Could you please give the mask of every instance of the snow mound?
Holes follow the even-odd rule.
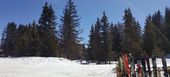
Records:
[[[115,64],[99,65],[93,65],[89,64],[85,65],[82,65],[76,61],[72,61],[67,59],[61,58],[47,57],[49,58],[41,57],[24,57],[22,58],[0,58],[0,77],[116,77],[116,75],[112,70],[114,67],[115,69]]]
[[[44,64],[42,65],[56,64],[79,64],[77,63],[72,61],[64,58],[60,58],[50,57],[21,57],[19,58],[0,58],[1,65],[2,64],[10,64],[8,63],[13,64],[17,64],[32,65],[39,65]]]

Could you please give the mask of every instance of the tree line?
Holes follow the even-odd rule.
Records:
[[[67,4],[63,10],[63,14],[60,19],[61,23],[59,25],[56,21],[57,17],[55,16],[55,12],[50,4],[46,2],[42,10],[38,23],[34,21],[31,23],[25,25],[23,24],[18,25],[14,22],[9,22],[4,30],[3,34],[2,32],[1,47],[2,51],[0,52],[1,56],[8,56],[15,57],[30,56],[53,57],[62,57],[70,59],[77,59],[81,58],[92,62],[101,63],[107,63],[112,60],[115,60],[117,56],[122,53],[131,53],[136,58],[146,56],[144,55],[159,57],[163,56],[169,53],[170,49],[170,12],[170,8],[166,7],[164,16],[159,10],[152,15],[148,15],[146,18],[144,28],[142,29],[138,21],[134,18],[130,8],[125,9],[123,17],[123,22],[119,22],[116,24],[109,22],[109,18],[104,11],[101,17],[97,17],[96,21],[93,25],[92,23],[89,36],[89,42],[86,48],[84,44],[80,43],[82,40],[79,35],[82,31],[80,27],[80,18],[77,13],[76,6],[72,0],[68,0]]]
[[[86,57],[88,61],[92,62],[101,63],[107,63],[111,60],[115,60],[116,59],[118,55],[125,53],[130,53],[135,57],[133,58],[152,57],[162,57],[169,53],[170,51],[170,25],[170,8],[168,8],[166,7],[165,11],[165,15],[162,15],[160,11],[159,10],[152,15],[148,15],[146,18],[144,28],[142,29],[138,21],[136,21],[132,14],[131,9],[129,8],[125,9],[122,23],[118,22],[117,24],[113,24],[113,23],[108,21],[108,18],[104,11],[103,14],[104,15],[100,18],[97,18],[96,23],[91,26],[91,28],[89,36],[89,43],[88,45]]]
[[[64,15],[60,17],[61,23],[59,26],[59,31],[57,31],[56,27],[57,25],[55,13],[51,5],[46,2],[44,6],[43,7],[42,12],[39,19],[38,23],[37,23],[34,21],[31,23],[24,25],[22,24],[18,25],[17,26],[15,22],[9,22],[4,30],[4,31],[2,34],[1,47],[2,51],[1,52],[1,56],[19,57],[30,56],[52,57],[63,57],[71,59],[77,59],[81,52],[83,48],[83,44],[80,43],[81,39],[79,36],[79,35],[81,32],[79,28],[80,17],[77,14],[76,6],[75,6],[73,1],[72,0],[68,0],[68,1],[65,7],[63,14]]]

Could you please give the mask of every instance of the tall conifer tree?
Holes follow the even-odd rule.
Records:
[[[145,52],[151,56],[152,53],[154,48],[155,43],[154,42],[156,41],[155,36],[154,29],[153,31],[154,24],[152,22],[151,16],[148,16],[146,19],[145,24],[144,31],[144,35],[143,38],[144,38],[143,42],[144,40],[143,45]]]
[[[6,56],[16,56],[15,53],[15,45],[16,41],[15,43],[16,39],[16,33],[17,25],[13,22],[11,22],[7,24],[7,26],[4,31],[3,35],[4,35],[2,40],[1,43],[1,47],[3,51]]]
[[[57,54],[56,55],[57,51],[57,42],[56,31],[55,27],[56,29],[56,18],[54,10],[53,10],[51,5],[47,5],[49,4],[46,2],[43,8],[41,16],[39,20],[39,30],[40,38],[42,39],[40,39],[42,43],[40,49],[41,47],[41,56],[47,57],[50,56],[56,56]]]
[[[106,62],[111,60],[112,54],[111,56],[112,48],[111,44],[112,45],[111,43],[111,39],[109,35],[110,35],[110,24],[108,20],[108,18],[105,13],[104,11],[103,14],[101,21],[100,20],[101,26],[101,31],[102,45],[102,53],[101,51],[102,55],[101,54],[102,62],[103,60],[106,64]]]
[[[141,37],[140,31],[141,33],[140,28],[140,27],[138,23],[137,23],[132,15],[130,8],[129,8],[125,10],[125,13],[123,18],[124,22],[124,37],[123,42],[122,46],[123,45],[122,47],[124,52],[133,53],[131,54],[136,56],[134,57],[138,57],[141,56],[142,50],[142,45],[141,47],[142,41],[141,43],[141,39],[140,35]]]
[[[80,26],[80,18],[77,14],[76,6],[75,5],[73,1],[74,0],[68,0],[67,4],[64,10],[64,14],[61,18],[61,22],[62,24],[60,26],[60,34],[59,32],[60,39],[60,43],[62,50],[61,48],[62,52],[62,56],[66,58],[73,59],[77,59],[78,57],[79,55],[80,57],[80,39],[79,34],[81,33]]]

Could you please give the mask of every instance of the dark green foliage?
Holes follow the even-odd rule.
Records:
[[[152,56],[155,57],[162,58],[160,57],[164,56],[164,51],[163,51],[158,47],[155,46],[153,50]]]
[[[45,3],[45,6],[43,7],[43,11],[40,18],[39,23],[40,24],[36,24],[35,21],[33,23],[26,25],[22,25],[22,24],[17,27],[18,26],[14,24],[16,23],[10,23],[8,24],[6,29],[3,34],[4,35],[1,44],[1,48],[3,49],[3,53],[7,56],[17,57],[24,56],[40,56],[47,57],[58,56],[57,53],[57,39],[55,25],[56,27],[56,20],[55,22],[56,17],[54,14],[54,12],[51,5],[48,5],[48,3]]]
[[[7,56],[15,56],[15,50],[14,52],[16,40],[16,29],[17,25],[13,22],[9,23],[8,22],[6,29],[4,30],[3,37],[1,43],[1,47],[3,51],[3,53]]]
[[[55,13],[51,5],[47,5],[49,4],[46,2],[43,8],[41,16],[39,20],[40,29],[42,29],[42,32],[48,31],[52,31],[51,32],[55,30],[56,24],[56,18]]]
[[[168,8],[166,8],[165,11],[165,19],[164,17],[165,21],[164,19],[164,24],[165,28],[164,26],[164,32],[166,36],[168,39],[169,41],[170,39],[170,9]]]
[[[33,24],[29,24],[28,26],[26,25],[19,25],[18,29],[17,27],[16,30],[15,40],[12,41],[15,41],[14,45],[14,49],[10,51],[12,51],[15,53],[13,54],[7,54],[14,57],[23,56],[38,56],[37,53],[39,50],[39,44],[40,42],[37,30],[36,26],[37,28],[37,25],[35,23],[34,21]]]
[[[89,37],[90,39],[89,38],[88,51],[87,52],[89,56],[88,57],[92,62],[96,62],[100,63],[101,62],[102,50],[102,40],[100,31],[101,29],[100,19],[98,17],[96,23],[93,28],[93,26],[92,25],[91,30]]]
[[[93,24],[91,27],[89,38],[89,42],[87,51],[87,55],[86,56],[88,61],[90,61],[94,62],[96,58],[95,48],[94,50],[94,48],[96,43],[95,40],[95,30]]]
[[[19,25],[18,29],[17,30],[17,38],[15,47],[16,49],[15,50],[17,54],[17,56],[28,56],[29,54],[28,48],[27,50],[29,43],[28,45],[29,41],[29,38],[30,40],[28,29],[26,25]]]
[[[100,34],[101,26],[99,18],[98,18],[96,22],[94,32],[94,36],[93,34],[94,39],[93,42],[94,40],[93,50],[92,51],[94,55],[95,56],[93,56],[95,61],[99,63],[100,61],[100,57],[102,56],[101,51],[102,53],[102,39]]]
[[[102,41],[101,39],[102,43],[102,50],[101,55],[102,53],[101,57],[101,61],[105,62],[106,64],[106,61],[110,61],[110,59],[112,55],[110,55],[112,51],[112,49],[111,45],[112,45],[111,41],[112,41],[110,37],[109,38],[110,32],[110,25],[108,19],[108,18],[105,13],[106,12],[103,12],[103,16],[100,23],[101,23],[101,37]]]
[[[80,54],[81,47],[80,44],[80,39],[79,34],[82,32],[80,32],[81,30],[79,28],[79,23],[80,23],[79,21],[80,19],[78,15],[77,14],[76,6],[75,6],[73,1],[72,0],[68,0],[67,4],[64,10],[64,11],[63,15],[64,14],[61,18],[61,22],[62,24],[58,27],[60,27],[60,31],[59,31],[61,49],[62,57],[68,58],[71,59],[77,59]]]
[[[111,32],[110,30],[111,34],[112,35],[110,35],[112,39],[112,51],[116,53],[115,54],[120,54],[121,52],[120,53],[121,49],[122,36],[123,32],[123,25],[120,23],[119,23],[115,25],[111,24]],[[112,56],[114,56],[113,54]],[[116,56],[117,55],[115,55],[115,56]]]
[[[155,39],[155,34],[153,29],[154,25],[151,20],[151,16],[148,16],[145,22],[147,22],[145,24],[144,33],[144,37],[143,35],[144,40],[143,45],[144,49],[148,55],[149,54],[151,57],[152,51],[154,48],[155,43],[154,45]]]
[[[140,57],[142,53],[142,48],[141,44],[142,46],[141,36],[141,32],[140,28],[141,29],[138,23],[138,21],[137,23],[132,15],[130,8],[129,8],[125,10],[125,13],[123,18],[124,22],[124,35],[122,43],[122,51],[130,53],[132,53],[132,55],[136,55],[133,57]]]
[[[156,12],[155,13],[152,17],[152,21],[155,26],[162,31],[163,27],[163,16],[162,16],[160,11],[159,10]]]
[[[163,31],[163,29],[167,29],[162,27],[165,25],[163,25],[162,20],[163,19],[159,19],[157,18],[161,18],[158,10],[158,13],[154,13],[156,14],[152,16],[154,17],[149,16],[146,20],[146,22],[144,34],[144,44],[143,42],[144,49],[146,52],[147,53],[151,56],[154,56],[159,57],[163,56],[164,52],[168,52],[169,50],[169,44],[170,46],[168,38],[166,37]]]
[[[166,8],[165,11],[164,25],[163,32],[164,34],[166,38],[167,36],[168,44],[166,47],[165,51],[166,53],[170,53],[170,8]]]
[[[29,44],[29,48],[28,49],[30,53],[30,56],[40,56],[40,52],[41,54],[40,49],[41,41],[39,37],[38,28],[38,24],[37,24],[34,22],[33,22],[30,27],[31,27],[29,31],[30,31],[30,39],[28,40],[30,40]]]
[[[47,5],[49,4],[46,2],[44,8],[43,6],[43,10],[41,16],[39,20],[39,34],[42,45],[41,43],[40,47],[41,50],[40,54],[41,53],[40,55],[45,57],[52,56],[56,56],[57,54],[56,55],[57,49],[57,40],[55,27],[56,25],[56,20],[55,22],[56,18],[54,11],[55,10],[53,10],[51,5]]]
[[[89,58],[93,61],[91,62],[103,63],[107,63],[108,60],[109,62],[112,58],[112,54],[111,56],[112,50],[112,38],[110,36],[111,34],[110,29],[110,25],[108,19],[108,18],[105,13],[104,11],[103,14],[103,15],[101,19],[97,18],[97,19],[96,23],[94,27],[92,25],[91,30],[91,32],[89,36],[90,38],[88,46],[88,50]]]
[[[0,52],[0,56],[10,56],[14,57],[29,56],[36,56],[51,57],[58,56],[70,59],[78,59],[82,57],[83,53],[88,61],[99,63],[107,63],[111,60],[115,60],[116,56],[123,52],[132,53],[135,58],[143,56],[146,52],[149,56],[159,57],[164,56],[164,54],[170,53],[170,9],[168,8],[165,9],[165,15],[163,16],[160,11],[155,12],[152,16],[147,16],[144,28],[144,32],[141,31],[141,27],[139,23],[135,19],[132,14],[130,8],[124,10],[123,23],[114,24],[110,24],[109,20],[107,16],[104,11],[102,17],[97,19],[95,24],[91,26],[91,30],[89,36],[89,42],[87,51],[83,44],[80,43],[81,39],[78,35],[81,33],[80,26],[80,18],[77,14],[76,6],[72,0],[68,0],[67,4],[63,12],[63,16],[61,18],[61,23],[59,27],[58,37],[57,35],[56,26],[57,26],[55,13],[51,5],[46,2],[42,9],[42,13],[38,22],[38,25],[35,21],[29,24],[25,25],[21,24],[17,26],[14,22],[8,23],[2,34],[1,45],[1,49],[4,50]]]
[[[165,18],[163,18],[163,17],[160,12],[160,11],[157,12],[153,15],[152,20],[153,24],[154,22],[155,28],[155,33],[157,34],[156,39],[157,39],[156,42],[156,47],[160,48],[160,52],[161,50],[163,54],[164,52],[169,53],[170,47],[170,42],[168,38],[168,34],[167,36],[168,32],[167,29],[168,31],[168,20],[169,22],[168,17],[168,10],[166,7],[165,12]],[[157,21],[154,21],[155,20]]]

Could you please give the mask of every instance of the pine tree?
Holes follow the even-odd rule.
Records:
[[[94,62],[95,60],[96,55],[94,54],[96,54],[95,51],[94,47],[95,43],[95,39],[94,35],[95,37],[94,33],[95,29],[94,31],[94,26],[92,24],[89,37],[89,42],[87,51],[87,55],[86,56],[88,61],[91,62],[89,61]]]
[[[147,23],[145,23],[144,32],[144,37],[143,35],[144,40],[143,45],[145,52],[151,56],[155,45],[156,37],[155,39],[155,34],[153,29],[154,25],[152,22],[151,16],[148,16],[145,22]]]
[[[165,12],[165,17],[164,26],[165,24],[164,32],[168,39],[169,41],[170,39],[170,9],[166,7]]]
[[[146,20],[146,22],[144,34],[144,49],[150,56],[154,56],[161,57],[159,56],[161,52],[162,53],[164,53],[167,49],[168,51],[169,42],[167,38],[161,30],[162,28],[162,24],[161,27],[159,27],[154,24],[152,18],[151,20],[151,16],[149,16]],[[157,23],[161,21],[156,21],[158,22],[154,22]]]
[[[17,30],[17,39],[16,40],[15,51],[18,51],[16,52],[17,56],[16,54],[17,57],[25,56],[29,56],[29,54],[30,54],[28,50],[28,46],[30,42],[30,35],[29,37],[30,33],[27,25],[24,25],[20,24]]]
[[[122,30],[123,26],[121,23],[120,23],[113,25],[112,23],[111,26],[110,25],[111,29],[110,33],[111,31],[112,43],[112,47],[113,55],[111,55],[116,57],[116,54],[120,54],[121,52],[121,47],[122,37],[123,31],[122,33],[123,28]]]
[[[105,13],[106,12],[103,12],[103,16],[100,22],[101,24],[101,32],[102,46],[102,52],[100,53],[102,53],[101,57],[102,61],[106,63],[106,62],[111,60],[112,54],[111,56],[112,49],[111,44],[112,46],[111,42],[111,38],[109,37],[110,33],[110,25],[108,19],[108,18]]]
[[[163,32],[167,38],[168,40],[168,45],[166,47],[165,52],[168,53],[169,53],[170,48],[169,50],[170,46],[169,48],[170,44],[170,9],[166,7],[165,12],[164,23]]]
[[[102,53],[102,39],[100,31],[101,31],[101,25],[100,20],[98,17],[97,19],[94,30],[94,44],[95,42],[93,49],[95,50],[92,52],[96,53],[94,55],[95,60],[99,65],[102,61],[102,59],[101,58],[103,54]]]
[[[31,35],[30,38],[29,46],[28,49],[30,53],[30,56],[40,56],[41,53],[40,50],[41,41],[40,40],[38,30],[38,23],[37,25],[35,21],[33,21],[33,22],[30,27],[31,27],[29,30]]]
[[[56,18],[54,10],[53,10],[51,5],[47,5],[49,4],[46,2],[43,8],[41,16],[39,20],[39,35],[41,39],[40,39],[42,43],[40,48],[41,50],[41,56],[47,57],[50,56],[56,56],[57,54],[57,43],[56,30],[55,28],[56,24]]]
[[[89,61],[99,63],[99,65],[102,61],[103,52],[102,48],[102,44],[101,29],[101,23],[99,22],[101,22],[99,18],[97,18],[97,20],[94,26],[94,28],[92,24],[91,29],[89,37],[90,39],[89,40],[88,49],[87,53],[89,54],[87,54],[89,58]]]
[[[6,29],[5,29],[3,34],[4,36],[3,35],[3,40],[1,41],[2,43],[1,42],[1,47],[3,51],[6,56],[15,56],[16,54],[15,53],[15,49],[14,51],[15,47],[15,45],[16,41],[15,43],[16,39],[16,29],[17,25],[13,22],[9,22],[11,23],[8,23]]]
[[[109,20],[108,22],[108,17],[106,15],[104,11],[103,14],[103,15],[101,19],[97,18],[97,20],[94,26],[94,28],[92,25],[89,37],[90,38],[88,46],[88,54],[90,58],[92,61],[100,64],[102,63],[106,63],[111,60],[113,60],[112,44],[112,35],[111,37],[112,33],[110,27]]]
[[[155,26],[154,25],[155,33],[156,34],[157,34],[155,38],[156,38],[156,46],[154,47],[159,47],[155,49],[159,49],[164,53],[165,52],[169,52],[169,47],[170,43],[166,35],[165,28],[166,30],[166,25],[163,23],[166,23],[162,21],[167,21],[167,18],[164,18],[163,20],[163,16],[162,16],[160,11],[158,10],[152,17],[152,21]]]
[[[77,14],[76,6],[75,6],[73,1],[72,0],[68,0],[67,4],[64,10],[64,14],[61,18],[61,22],[62,24],[60,26],[60,34],[59,32],[60,39],[60,43],[62,50],[61,48],[62,52],[62,56],[66,58],[73,59],[77,59],[80,54],[80,50],[79,52],[80,48],[79,49],[80,45],[80,39],[79,35],[81,32],[81,30],[79,28],[80,24],[79,26],[80,21],[79,23],[80,18]]]
[[[5,33],[5,28],[4,31],[2,33],[1,43],[0,48],[1,48],[0,55],[1,57],[5,57],[6,55],[4,50],[3,52],[3,50],[5,46],[5,36],[6,38]]]
[[[152,21],[155,26],[159,29],[160,29],[161,32],[163,29],[163,15],[162,17],[161,13],[159,9],[152,17]]]
[[[122,46],[123,44],[122,48],[124,52],[133,53],[131,54],[136,56],[134,57],[137,57],[141,56],[142,51],[143,53],[141,43],[142,43],[141,40],[140,27],[138,23],[137,23],[132,15],[130,8],[125,10],[125,14],[123,18],[124,22],[124,38],[122,44],[123,42]]]

